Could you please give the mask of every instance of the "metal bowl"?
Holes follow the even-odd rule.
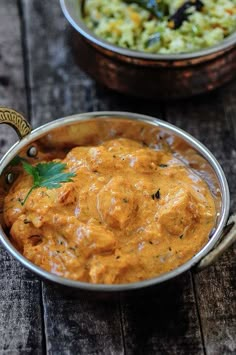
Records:
[[[163,139],[170,145],[177,141],[176,148],[181,146],[185,149],[192,149],[195,155],[202,161],[201,168],[198,173],[208,177],[209,186],[215,197],[217,213],[217,220],[208,242],[200,251],[184,264],[172,271],[144,281],[127,284],[112,285],[94,284],[70,280],[45,271],[28,260],[12,245],[8,237],[8,232],[4,226],[3,218],[1,218],[2,224],[0,231],[0,240],[13,257],[30,270],[43,278],[65,286],[90,291],[112,292],[133,290],[155,285],[171,279],[194,267],[204,268],[210,264],[236,239],[235,226],[235,218],[230,219],[230,223],[226,229],[229,212],[230,199],[228,185],[224,174],[218,162],[209,150],[192,136],[180,129],[168,123],[155,118],[133,113],[119,112],[98,112],[79,114],[73,116],[62,118],[42,126],[30,132],[29,124],[21,116],[11,109],[0,108],[0,123],[8,123],[16,128],[21,138],[4,156],[0,162],[0,185],[2,209],[4,197],[7,193],[15,175],[15,168],[11,162],[18,154],[28,159],[42,149],[44,151],[58,151],[64,147],[69,148],[78,145],[85,145],[91,143],[95,144],[93,133],[95,128],[98,133],[95,138],[98,142],[102,139],[110,139],[119,136],[128,138],[135,131],[140,132],[140,128],[145,127],[151,138],[147,143],[154,144],[158,141],[159,134],[162,134]],[[123,130],[118,129],[122,119]],[[137,132],[137,140],[143,139]],[[190,167],[194,168],[191,162],[186,162]]]
[[[194,52],[189,53],[165,55],[163,54],[151,54],[143,52],[126,49],[109,43],[93,34],[86,26],[82,18],[81,9],[82,0],[60,0],[62,9],[65,16],[74,29],[72,39],[72,43],[74,48],[77,61],[81,68],[97,81],[106,86],[117,91],[135,96],[158,99],[177,98],[190,96],[213,90],[227,82],[236,76],[236,32],[226,38],[218,44],[212,47]]]

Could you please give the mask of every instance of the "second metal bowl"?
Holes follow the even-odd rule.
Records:
[[[123,93],[135,96],[158,99],[177,98],[190,96],[213,90],[227,82],[236,76],[236,33],[234,33],[215,46],[202,50],[189,53],[165,55],[163,54],[151,54],[122,48],[111,44],[93,34],[86,26],[83,20],[81,10],[82,0],[60,0],[61,6],[64,14],[67,19],[74,28],[72,40],[78,64],[92,77],[99,82],[107,87]]]

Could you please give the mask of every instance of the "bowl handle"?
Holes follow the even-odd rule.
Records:
[[[198,271],[196,272],[201,271],[215,263],[216,260],[233,244],[236,240],[236,214],[230,217],[228,222],[223,231],[220,240],[213,250],[210,252],[196,265],[195,270]]]
[[[21,139],[27,135],[31,132],[31,127],[27,120],[18,112],[12,109],[5,107],[0,107],[0,124],[4,123],[9,125],[13,127],[17,133],[20,139]]]

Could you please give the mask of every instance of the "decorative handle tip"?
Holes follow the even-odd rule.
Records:
[[[13,127],[21,140],[23,138],[31,132],[31,127],[27,120],[18,112],[12,109],[5,107],[0,107],[0,124],[4,123],[9,125]]]

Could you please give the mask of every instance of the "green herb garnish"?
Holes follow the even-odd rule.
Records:
[[[33,166],[22,160],[22,164],[25,171],[33,177],[33,186],[31,187],[23,201],[21,201],[21,205],[24,205],[27,199],[33,190],[40,187],[45,187],[48,189],[60,188],[62,183],[74,181],[71,178],[75,176],[75,173],[70,173],[64,172],[65,168],[66,168],[66,164],[57,162],[40,163],[35,166]]]

